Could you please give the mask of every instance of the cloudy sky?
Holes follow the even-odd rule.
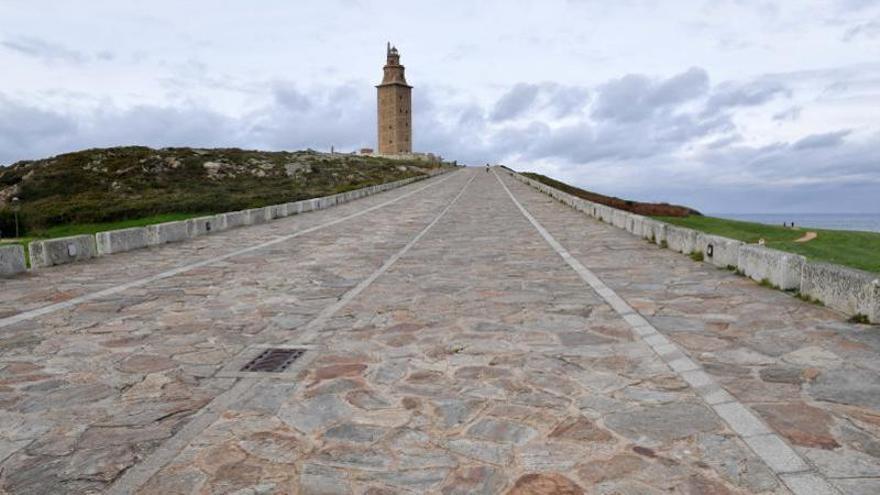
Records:
[[[232,146],[263,149],[354,149],[375,144],[375,84],[379,82],[388,39],[399,47],[414,94],[414,146],[467,164],[504,163],[517,169],[537,171],[607,194],[688,204],[706,212],[880,212],[880,0],[640,0],[357,1],[119,0],[0,0],[0,165],[90,147],[135,144],[154,146]]]

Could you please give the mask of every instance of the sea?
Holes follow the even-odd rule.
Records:
[[[724,218],[781,226],[784,222],[790,225],[793,221],[796,227],[811,227],[823,229],[852,230],[863,231],[880,232],[880,213],[765,213],[753,214],[731,213],[712,213],[708,215]]]

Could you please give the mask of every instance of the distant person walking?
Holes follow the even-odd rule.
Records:
[[[486,172],[488,173],[490,170],[490,165],[488,164],[486,164]]]

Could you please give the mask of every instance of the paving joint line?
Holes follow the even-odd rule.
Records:
[[[254,378],[240,378],[228,389],[216,397],[198,412],[193,417],[181,430],[164,442],[143,461],[133,466],[116,479],[107,491],[108,494],[130,494],[140,488],[170,462],[206,428],[212,424],[233,404],[240,399],[257,383],[270,380],[270,378],[256,377]],[[296,343],[314,338],[325,322],[366,289],[414,246],[453,206],[464,193],[477,174],[473,174],[460,191],[440,213],[402,248],[395,253],[365,279],[348,291],[335,303],[325,308],[302,328],[305,333],[288,342]]]
[[[442,183],[452,178],[458,172],[454,172],[445,177],[397,197],[352,214],[259,244],[240,249],[223,255],[179,267],[126,283],[80,296],[58,303],[52,304],[0,319],[0,328],[72,307],[107,296],[113,295],[129,289],[142,286],[150,283],[177,275],[264,248],[356,218],[404,199],[424,190]]]
[[[522,214],[554,250],[580,277],[593,290],[625,320],[639,340],[647,344],[673,372],[690,384],[698,397],[753,451],[787,488],[797,495],[834,494],[840,493],[798,453],[746,406],[720,386],[705,370],[674,343],[665,344],[648,342],[646,338],[663,335],[591,271],[565,249],[516,198],[494,169],[496,179]],[[725,394],[730,399],[723,402],[710,402],[718,394]],[[644,321],[637,324],[632,323],[636,318]],[[808,482],[803,481],[804,476],[810,478]],[[671,347],[676,352],[668,352]]]
[[[381,267],[346,293],[335,303],[322,310],[317,317],[302,327],[303,334],[298,337],[297,342],[311,343],[326,320],[349,303],[383,274],[413,247],[435,224],[439,222],[461,197],[471,183],[476,178],[476,174],[472,174],[471,178],[467,181],[460,191],[444,209],[427,225],[401,249],[385,261]]]

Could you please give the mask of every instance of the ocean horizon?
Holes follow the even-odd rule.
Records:
[[[880,213],[710,213],[706,215],[736,220],[746,221],[772,225],[778,225],[794,223],[796,227],[826,229],[880,232]]]

